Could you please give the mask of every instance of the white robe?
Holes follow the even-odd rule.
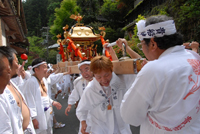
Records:
[[[71,104],[69,105],[74,105],[79,99],[80,101],[81,95],[82,97],[83,92],[86,87],[88,83],[88,81],[81,76],[79,76],[79,77],[75,79],[73,83],[74,87],[74,90],[73,88],[72,92],[68,98],[68,105]],[[88,116],[86,121],[88,126],[90,126],[89,119],[90,121],[90,117],[88,113],[87,117]],[[81,134],[81,124],[80,122],[79,129],[79,133],[77,134]]]
[[[52,93],[51,89],[54,84],[58,83],[58,82],[63,80],[63,73],[54,74],[54,72],[52,75],[51,73],[47,79],[47,84],[46,88],[48,85],[48,94],[51,99],[52,97]]]
[[[23,129],[22,125],[23,121],[23,117],[21,112],[21,108],[18,106],[16,101],[14,97],[8,88],[6,87],[3,93],[3,94],[0,95],[0,123],[0,134],[11,134],[9,133],[18,134],[23,134]],[[30,122],[27,128],[31,130],[32,134],[35,134],[35,131],[32,123],[31,116],[30,118]],[[18,91],[21,95],[25,104],[27,104],[25,99],[23,95],[16,85],[11,81],[10,81]]]
[[[15,83],[16,86],[20,89],[21,93],[24,93],[23,88],[24,90],[23,86],[27,79],[28,80],[31,76],[31,74],[27,71],[25,71],[25,76],[24,80],[21,76],[21,75],[11,79],[13,83]]]
[[[200,89],[200,82],[198,82],[200,69],[199,70],[200,62],[200,58],[198,59],[192,54],[189,51],[185,50],[183,46],[176,46],[170,48],[163,52],[157,60],[151,61],[145,65],[142,69],[138,74],[135,81],[130,89],[126,93],[124,96],[120,110],[121,110],[121,115],[124,121],[135,126],[141,125],[140,130],[140,134],[200,134],[200,117],[199,113],[200,107],[200,90],[195,91],[187,97],[187,95],[192,88]],[[187,98],[184,100],[185,96]]]
[[[63,81],[62,85],[63,89],[62,87],[63,91],[63,93],[67,93],[66,94],[68,93],[68,89],[70,86],[71,81],[70,76],[69,74],[63,76]]]
[[[22,91],[23,87],[22,89],[24,82],[24,81],[22,77],[20,76],[18,76],[14,78],[11,78],[12,82],[19,88],[22,93],[23,93],[23,89]]]
[[[73,83],[74,87],[74,90],[73,88],[72,92],[68,98],[68,104],[74,105],[79,99],[80,101],[80,99],[82,95],[84,90],[88,83],[88,81],[81,76],[77,78],[76,78]]]
[[[30,71],[26,70],[25,73],[25,80],[29,79],[30,77],[31,79],[31,75]]]
[[[41,93],[38,81],[34,76],[30,76],[32,77],[28,79],[24,85],[24,92],[25,90],[24,95],[26,99],[31,112],[31,117],[37,119],[37,120],[39,123],[39,129],[36,129],[37,134],[38,133],[41,132],[45,130],[47,130],[47,123],[44,111],[44,109],[41,97]],[[48,90],[48,86],[45,85],[47,85],[44,80],[45,86],[47,89]],[[50,103],[52,104],[53,100],[50,99]],[[46,92],[48,93],[48,91]]]
[[[115,131],[115,126],[120,132],[118,133],[123,134],[131,134],[130,126],[123,121],[120,115],[120,107],[121,101],[125,92],[127,91],[126,89],[126,85],[122,79],[121,79],[113,73],[112,74],[112,78],[110,82],[111,91],[113,92],[117,92],[110,98],[113,103],[112,105],[113,105],[111,110],[106,110],[108,109],[104,107],[104,102],[106,102],[106,100],[104,96],[103,97],[103,93],[105,93],[102,88],[98,81],[94,78],[93,79],[88,85],[83,93],[83,94],[79,103],[76,113],[77,116],[80,121],[86,120],[88,111],[90,111],[91,119],[91,132],[95,134],[113,134]]]
[[[71,83],[70,75],[64,75],[63,78],[63,80],[59,81],[56,85],[58,90],[62,90],[62,94],[63,93],[67,94],[68,92],[68,87],[70,87],[70,81]]]

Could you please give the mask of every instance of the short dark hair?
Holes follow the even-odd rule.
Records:
[[[34,59],[32,62],[32,68],[33,66],[45,61],[45,59],[41,58],[36,58],[38,59]],[[33,68],[34,73],[36,71],[34,69],[36,68]]]
[[[158,48],[163,49],[164,49],[164,50],[174,46],[181,45],[183,44],[183,36],[179,33],[177,32],[171,35],[165,35],[162,37],[154,37],[154,41],[157,43],[158,47]],[[145,27],[146,26],[153,24],[160,23],[158,22],[163,22],[169,20],[173,20],[173,18],[171,17],[169,17],[165,15],[160,15],[156,16],[152,16],[146,19]],[[150,39],[144,39],[145,43],[148,45],[150,41]]]
[[[16,50],[10,47],[6,46],[0,46],[0,53],[1,53],[6,56],[8,60],[11,67],[12,67],[12,65],[14,58],[13,54],[17,54]]]

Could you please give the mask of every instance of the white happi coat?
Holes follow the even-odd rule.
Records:
[[[63,86],[64,91],[62,92],[67,93],[68,93],[68,88],[70,87],[71,79],[69,74],[65,75],[63,77],[63,84],[62,82]]]
[[[81,95],[82,97],[83,92],[86,87],[88,83],[88,81],[81,76],[79,76],[79,77],[75,79],[73,83],[74,87],[74,90],[73,88],[72,92],[68,98],[68,105],[71,104],[69,105],[74,105],[79,99],[80,101]],[[90,121],[90,116],[88,113],[87,118],[87,120],[86,121],[88,126],[90,126],[89,119]],[[82,128],[81,123],[80,121],[79,130],[78,134],[82,134],[81,131],[81,126]]]
[[[8,88],[6,87],[3,93],[3,94],[0,95],[0,123],[0,134],[23,134],[23,129],[22,125],[23,121],[23,117],[21,112],[21,108],[18,106],[16,101],[14,97]],[[31,116],[30,118],[30,122],[27,128],[31,130],[32,134],[35,134],[35,131],[32,123]],[[21,95],[25,104],[27,104],[25,99],[23,95],[16,85],[11,81],[10,81],[18,91]]]
[[[74,90],[73,88],[72,92],[68,98],[68,104],[74,105],[76,102],[76,101],[80,100],[80,99],[82,95],[84,90],[88,83],[88,81],[81,76],[79,76],[79,77],[75,79],[73,83],[74,87]]]
[[[58,82],[63,80],[63,73],[60,73],[56,74],[52,73],[52,75],[51,73],[47,79],[47,83],[45,84],[48,84],[44,86],[48,87],[48,94],[51,99],[52,97],[51,98],[52,94],[51,89],[54,84],[58,83]]]
[[[24,95],[26,99],[31,112],[31,117],[37,119],[37,120],[39,123],[39,129],[36,129],[38,133],[39,132],[42,131],[47,130],[47,123],[44,111],[44,109],[41,97],[41,93],[38,81],[35,76],[30,76],[32,77],[28,79],[24,85],[24,92],[25,90]],[[48,86],[47,87],[44,80],[45,87],[47,88],[47,90],[48,90]],[[50,104],[52,104],[53,100],[50,99]],[[49,92],[47,91],[47,93]]]
[[[19,88],[22,93],[23,93],[23,89],[22,91],[23,87],[22,89],[24,82],[24,81],[22,77],[20,76],[18,76],[14,78],[11,78],[12,82]]]
[[[163,52],[157,60],[151,61],[145,65],[142,69],[138,74],[135,81],[130,89],[126,93],[122,102],[121,109],[121,114],[124,121],[135,126],[141,125],[140,130],[140,134],[200,134],[200,117],[199,113],[200,107],[200,79],[199,75],[200,69],[200,57],[196,53],[192,54],[189,50],[185,50],[183,46],[176,46],[170,48]]]
[[[124,94],[127,90],[126,91],[126,86],[123,80],[118,77],[115,73],[112,73],[112,78],[110,82],[111,91],[113,92],[118,91],[109,99],[112,99],[113,105],[111,110],[107,110],[107,106],[105,109],[104,105],[106,101],[105,96],[102,95],[105,93],[98,81],[94,78],[93,79],[88,85],[83,93],[83,94],[79,103],[76,113],[77,116],[80,121],[86,120],[87,116],[87,112],[90,111],[91,119],[91,132],[95,134],[113,134],[114,132],[115,122],[121,134],[131,134],[130,126],[123,121],[120,115],[120,105]]]
[[[24,90],[23,86],[27,79],[28,80],[31,76],[31,74],[29,72],[25,71],[25,78],[23,79],[21,75],[11,79],[14,84],[19,88],[22,93],[24,93],[23,88]]]
[[[70,87],[70,81],[71,83],[70,75],[68,74],[63,76],[63,80],[59,81],[56,85],[58,90],[62,90],[62,93],[66,93],[67,95],[68,91],[68,87]]]

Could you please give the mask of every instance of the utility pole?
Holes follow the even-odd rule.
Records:
[[[49,48],[49,29],[51,29],[47,26],[48,27],[42,27],[42,29],[40,29],[41,31],[46,30],[46,32],[42,32],[42,36],[46,36],[46,38],[43,42],[42,44],[44,44],[42,45],[46,44],[47,54],[46,61],[48,59],[49,53],[48,46]]]

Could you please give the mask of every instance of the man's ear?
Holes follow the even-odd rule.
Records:
[[[158,48],[157,44],[154,40],[154,38],[152,38],[150,39],[151,45],[151,50],[154,51]]]
[[[34,71],[37,72],[38,71],[38,67],[34,68]]]

